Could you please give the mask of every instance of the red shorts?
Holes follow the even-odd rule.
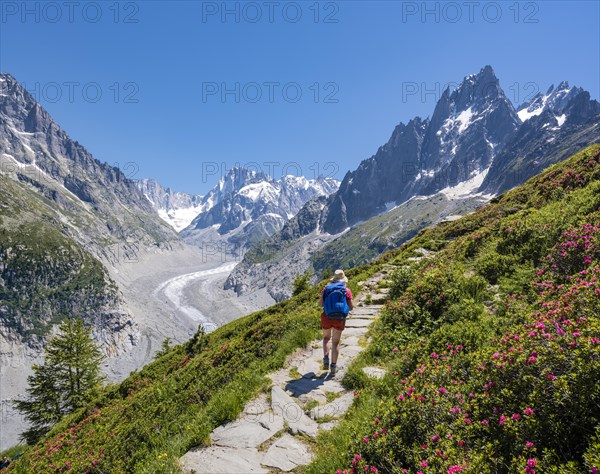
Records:
[[[322,329],[327,330],[333,328],[340,331],[344,331],[346,319],[331,319],[326,316],[324,312],[321,315],[321,325]]]

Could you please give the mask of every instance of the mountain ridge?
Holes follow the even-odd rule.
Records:
[[[0,96],[0,170],[12,179],[34,187],[43,195],[57,204],[57,212],[63,213],[64,222],[75,221],[67,230],[75,240],[87,246],[99,257],[110,260],[110,254],[103,245],[98,245],[97,241],[103,238],[113,242],[135,241],[140,245],[169,245],[169,241],[178,241],[177,236],[158,216],[133,180],[128,179],[121,170],[96,159],[82,146],[57,125],[49,114],[10,74],[0,73],[2,92]]]
[[[189,243],[200,246],[219,241],[227,244],[232,253],[242,254],[255,243],[280,230],[290,218],[293,218],[306,202],[318,196],[328,196],[338,189],[339,182],[331,178],[318,177],[310,180],[302,176],[287,175],[277,179],[263,173],[239,167],[235,167],[219,179],[218,183],[205,195],[200,204],[200,212],[185,229],[181,230],[181,236]]]
[[[265,250],[264,254],[275,253],[284,247],[297,257],[309,254],[300,247],[308,244],[317,255],[309,261],[305,259],[285,260],[282,268],[277,268],[277,262],[259,261],[264,270],[252,267],[256,255],[251,251],[234,270],[226,282],[226,287],[248,292],[267,281],[274,285],[273,294],[289,296],[271,276],[278,275],[280,279],[293,279],[294,274],[315,270],[320,272],[337,262],[365,263],[365,259],[373,258],[375,249],[383,250],[402,243],[402,238],[419,229],[418,222],[410,225],[411,231],[407,233],[403,230],[402,217],[398,212],[386,219],[387,211],[400,205],[410,208],[410,198],[437,199],[437,194],[442,193],[450,206],[466,212],[474,207],[466,201],[473,200],[482,202],[519,184],[552,164],[562,160],[590,144],[600,141],[600,105],[580,88],[570,88],[566,81],[548,89],[547,97],[538,95],[516,109],[504,94],[491,67],[486,66],[477,74],[471,74],[453,91],[446,89],[435,107],[431,118],[416,117],[395,127],[387,143],[379,147],[376,154],[362,161],[356,169],[346,174],[337,192],[329,197],[319,216],[310,216],[311,221],[323,221],[320,235],[314,236],[324,247],[312,245],[306,236],[295,244],[280,232],[259,245],[273,247],[274,251]],[[343,243],[344,233],[354,226],[362,227],[353,234],[363,233],[363,240],[350,246]],[[379,225],[385,225],[388,231],[384,238],[376,228],[367,229],[369,220],[377,216]],[[324,260],[333,250],[333,246],[344,254],[327,265]],[[530,109],[537,112],[522,123],[518,113]],[[436,205],[433,212],[441,218],[448,213]],[[424,216],[421,226],[434,223]],[[455,206],[458,199],[466,202],[464,206]],[[350,251],[358,253],[353,257],[346,255]]]

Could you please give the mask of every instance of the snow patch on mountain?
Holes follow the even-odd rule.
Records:
[[[489,168],[482,170],[477,170],[471,173],[470,178],[459,183],[454,186],[450,186],[445,188],[440,191],[443,194],[449,199],[462,199],[470,195],[474,195],[483,182],[489,170]]]
[[[201,210],[201,206],[193,206],[195,207],[190,207],[178,209],[171,209],[167,211],[166,209],[158,209],[158,213],[161,218],[170,225],[178,232],[187,227]]]
[[[560,127],[566,118],[565,114],[562,113],[569,104],[572,98],[584,90],[577,87],[569,87],[568,82],[563,80],[556,89],[552,84],[545,94],[538,93],[530,101],[525,103],[518,108],[517,114],[522,122],[526,121],[541,114],[546,110],[550,110],[557,114],[562,114],[561,119],[557,118]]]
[[[517,114],[521,121],[524,122],[535,116],[540,115],[543,111],[547,102],[548,96],[543,96],[540,100],[532,103],[527,107],[525,107],[517,111]]]
[[[461,112],[456,118],[456,120],[459,124],[458,133],[462,133],[467,130],[470,125],[474,115],[472,108],[473,107],[469,107],[469,108]]]
[[[202,196],[181,192],[175,192],[170,189],[164,187],[154,180],[148,179],[143,179],[137,182],[138,187],[157,212],[160,217],[178,232],[187,227],[203,208],[202,200]]]
[[[255,202],[261,198],[268,200],[273,200],[277,199],[278,195],[278,191],[275,186],[271,183],[266,181],[261,181],[263,182],[248,184],[250,185],[245,186],[239,190],[239,194],[246,197],[251,200]]]

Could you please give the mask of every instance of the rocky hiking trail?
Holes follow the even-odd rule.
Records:
[[[364,350],[368,342],[367,333],[371,324],[377,317],[387,296],[387,288],[379,286],[388,276],[392,266],[386,266],[364,282],[359,282],[360,292],[355,298],[355,307],[348,319],[341,339],[338,369],[335,376],[322,370],[322,340],[315,340],[307,347],[299,350],[289,356],[284,367],[268,376],[273,382],[270,393],[262,393],[247,404],[238,419],[218,427],[211,434],[211,445],[194,448],[181,457],[180,464],[183,472],[187,474],[234,474],[288,472],[294,471],[297,467],[309,464],[313,458],[312,445],[319,432],[331,430],[349,409],[353,402],[354,393],[340,384],[345,372],[357,355]],[[364,367],[365,374],[372,377],[382,377],[384,372],[378,367]]]

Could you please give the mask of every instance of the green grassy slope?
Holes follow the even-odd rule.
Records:
[[[247,401],[268,384],[266,374],[282,366],[287,355],[317,337],[319,332],[318,288],[312,288],[294,298],[230,323],[207,335],[198,334],[186,344],[175,347],[121,383],[107,387],[94,403],[57,425],[46,439],[35,446],[30,447],[10,472],[60,472],[69,468],[71,472],[120,473],[162,473],[177,472],[176,460],[192,447],[206,442],[212,429],[224,422],[234,419]],[[373,266],[366,269],[355,269],[348,272],[351,288],[357,292],[356,282],[375,272],[377,267]]]
[[[580,473],[600,470],[600,243],[600,146],[594,145],[553,167],[465,218],[422,231],[417,237],[383,258],[399,266],[392,277],[391,298],[372,333],[372,343],[350,369],[344,382],[356,389],[357,401],[345,421],[333,432],[319,439],[318,457],[306,472],[467,473]],[[374,364],[386,368],[388,374],[380,381],[369,380],[360,368]],[[417,260],[420,247],[435,252],[434,258]]]
[[[340,428],[319,438],[317,460],[307,471],[319,473],[370,466],[382,472],[506,472],[523,472],[529,458],[543,466],[575,464],[560,472],[573,472],[592,465],[600,455],[591,440],[598,420],[600,365],[598,354],[598,279],[598,227],[600,200],[600,146],[593,146],[464,218],[424,230],[409,242],[370,265],[349,270],[351,288],[390,261],[401,268],[393,275],[392,298],[376,327],[369,348],[349,370],[344,382],[357,390],[356,403]],[[190,448],[207,441],[211,429],[237,416],[246,401],[268,385],[265,374],[282,366],[286,355],[319,335],[318,286],[291,299],[223,326],[209,335],[198,334],[188,343],[174,348],[120,384],[107,387],[93,404],[59,423],[45,440],[29,449],[8,472],[177,473],[176,460]],[[360,369],[365,363],[385,366],[391,373],[379,382],[368,379]],[[568,336],[559,336],[534,324],[554,327],[545,318],[555,319]],[[421,247],[437,253],[433,260],[410,261]],[[570,324],[547,311],[564,309],[561,302],[570,304]],[[573,241],[580,243],[561,256],[563,243]],[[537,279],[547,285],[545,294],[533,282]],[[500,415],[510,417],[499,426]],[[572,227],[574,234],[562,235]]]

